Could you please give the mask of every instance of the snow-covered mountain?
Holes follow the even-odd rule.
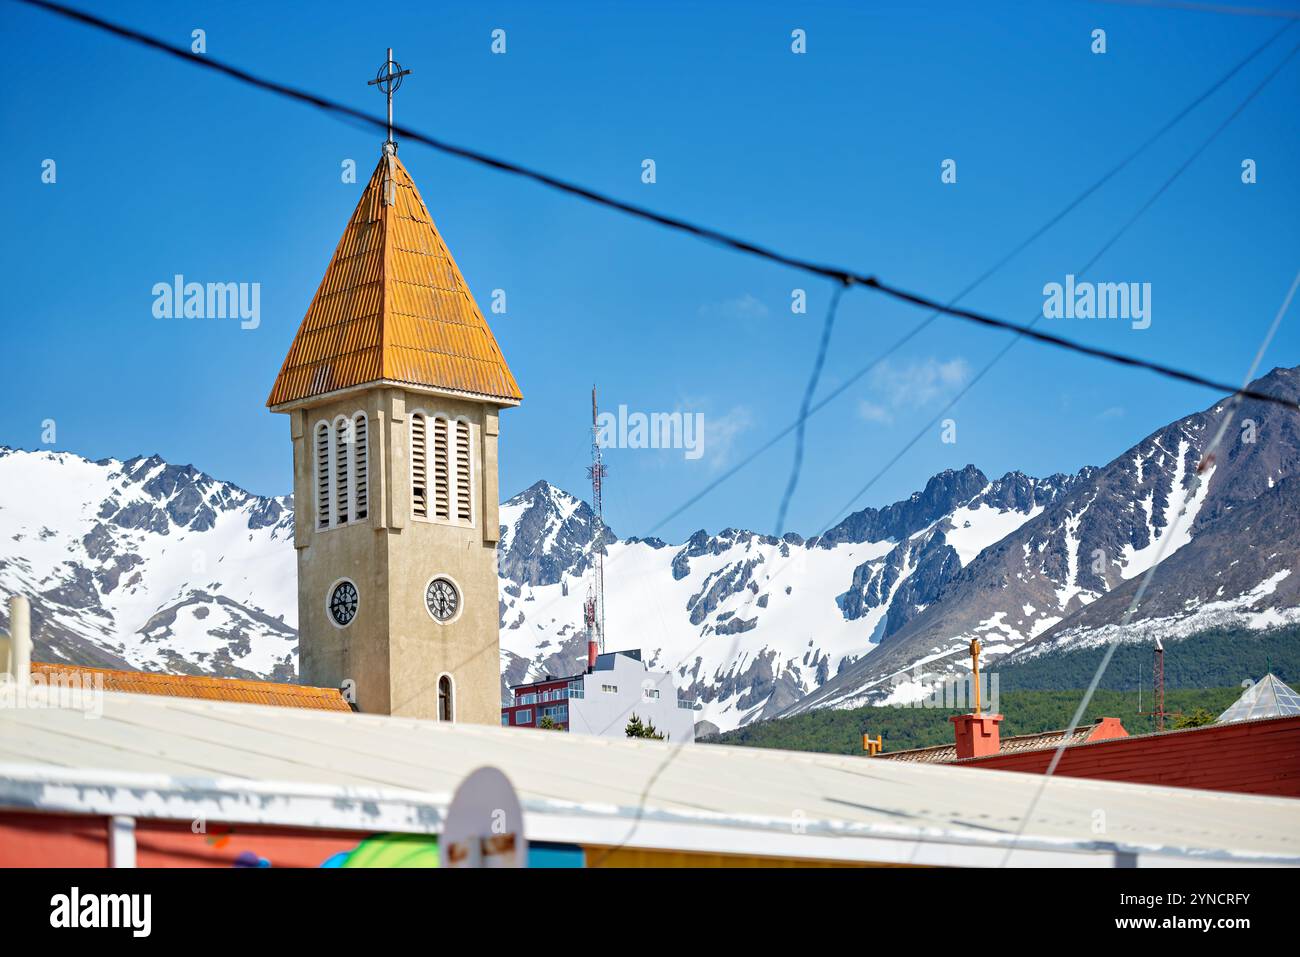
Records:
[[[1159,430],[1103,467],[1039,480],[1015,471],[992,481],[974,466],[938,474],[904,502],[858,511],[817,539],[766,536],[743,530],[699,531],[682,543],[619,537],[605,528],[607,647],[640,649],[651,666],[675,670],[681,692],[699,701],[699,718],[725,730],[759,718],[918,694],[912,671],[921,662],[930,673],[965,667],[964,649],[978,635],[991,656],[1051,654],[1105,640],[1124,614],[1139,578],[1165,546],[1165,559],[1127,637],[1181,636],[1215,625],[1263,628],[1300,621],[1300,416],[1274,405],[1246,401],[1213,463],[1202,455],[1227,406],[1221,403]],[[0,449],[0,594],[21,591],[32,598],[36,657],[77,663],[292,680],[296,663],[296,601],[291,500],[260,497],[157,457],[90,462],[73,454]],[[499,554],[502,687],[543,674],[571,673],[583,655],[582,606],[590,583],[596,525],[590,506],[551,484],[539,482],[502,504]],[[1300,399],[1300,370],[1279,369],[1255,384],[1258,390]],[[1179,504],[1199,467],[1204,481],[1172,540],[1164,542]]]
[[[1016,472],[992,482],[973,466],[933,476],[923,490],[892,506],[858,511],[816,541],[790,534],[780,539],[731,528],[712,535],[702,530],[676,546],[657,539],[620,539],[606,530],[606,642],[609,649],[639,648],[650,666],[675,670],[680,692],[700,703],[699,718],[724,729],[781,712],[863,657],[937,599],[947,584],[978,554],[1038,514],[1075,481],[1067,476],[1036,480]],[[501,618],[504,680],[513,683],[544,674],[568,673],[583,654],[582,607],[589,586],[595,521],[589,505],[541,481],[503,505]]]
[[[1062,495],[967,566],[945,588],[939,601],[893,635],[868,659],[854,665],[786,712],[791,713],[829,706],[848,707],[889,696],[897,700],[922,693],[916,682],[902,680],[918,662],[927,662],[929,672],[966,668],[964,653],[972,637],[979,637],[991,656],[1017,652],[1010,660],[1099,643],[1116,634],[1143,574],[1164,554],[1152,586],[1122,638],[1149,641],[1158,633],[1173,639],[1218,626],[1261,630],[1300,621],[1300,488],[1300,414],[1273,403],[1243,401],[1212,460],[1204,455],[1230,405],[1225,401],[1160,429],[1100,469],[1085,469]],[[1252,384],[1255,390],[1300,402],[1300,369],[1278,369]],[[1195,487],[1184,517],[1174,521],[1187,493]]]
[[[297,668],[296,579],[291,501],[287,498],[261,498],[189,467],[168,464],[159,457],[90,461],[67,452],[29,452],[0,448],[0,594],[25,593],[32,602],[34,652],[39,659],[112,667],[291,680]]]
[[[1073,481],[1065,476],[1043,481],[1014,473],[992,483],[974,467],[941,473],[905,502],[856,513],[815,543],[791,534],[780,540],[746,531],[698,532],[684,543],[619,538],[606,528],[608,647],[641,649],[652,666],[675,668],[683,691],[701,702],[700,717],[725,728],[776,711],[815,689],[911,619],[974,556],[1033,516]],[[36,657],[94,665],[291,680],[296,666],[296,601],[291,500],[261,497],[155,457],[91,462],[73,454],[2,449],[0,458],[0,594],[23,593],[32,598]],[[544,481],[503,504],[499,558],[503,686],[537,675],[572,671],[584,651],[581,608],[590,579],[596,521],[588,504]]]

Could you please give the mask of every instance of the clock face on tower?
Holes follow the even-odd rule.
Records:
[[[430,581],[426,588],[425,597],[426,608],[431,616],[438,622],[445,623],[455,618],[460,608],[461,599],[457,588],[451,581],[443,577],[438,577]]]
[[[356,587],[351,581],[343,580],[336,585],[331,594],[329,601],[329,612],[332,619],[337,626],[344,627],[351,623],[357,614],[359,596]]]

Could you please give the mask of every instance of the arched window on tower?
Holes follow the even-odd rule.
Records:
[[[366,519],[368,513],[368,439],[367,418],[364,413],[358,413],[353,417],[354,459],[354,476],[353,480],[355,503],[354,511],[356,520]]]
[[[448,423],[447,418],[435,417],[433,421],[433,467],[432,483],[433,487],[433,518],[445,520],[450,519],[450,473]]]
[[[353,441],[352,431],[353,427],[350,419],[340,418],[335,425],[336,438],[334,454],[335,464],[334,470],[335,478],[334,496],[335,500],[335,523],[341,525],[347,524],[350,516],[349,497],[350,482],[349,477],[351,453]]]
[[[322,422],[317,426],[315,436],[316,494],[317,529],[329,528],[331,507],[330,498],[330,433],[329,426]]]
[[[450,676],[444,675],[439,678],[438,685],[438,720],[449,722],[454,720],[453,686]]]
[[[468,420],[453,419],[444,414],[411,411],[410,415],[412,502],[412,513],[417,518],[472,526],[474,519],[474,474],[472,425]]]
[[[424,518],[428,516],[427,453],[427,440],[426,417],[421,413],[413,413],[410,417],[410,448],[412,495],[412,512],[417,517]]]
[[[472,462],[470,436],[471,427],[469,423],[459,419],[455,424],[456,489],[456,517],[459,522],[472,523]]]

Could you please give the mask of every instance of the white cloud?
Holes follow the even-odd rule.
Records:
[[[674,410],[688,416],[703,412],[703,442],[701,459],[711,472],[728,464],[739,438],[754,426],[754,415],[748,406],[734,406],[724,413],[714,413],[715,403],[705,396],[683,396]]]
[[[717,470],[729,462],[737,439],[753,426],[753,415],[747,407],[737,406],[721,416],[705,415],[704,426],[705,441],[704,446],[704,458],[711,470]]]
[[[751,293],[746,293],[740,296],[717,303],[711,303],[700,307],[699,313],[702,318],[751,321],[766,318],[769,314],[768,305]]]
[[[902,408],[926,405],[956,392],[971,379],[971,370],[965,359],[958,357],[946,360],[930,357],[926,359],[902,363],[881,362],[869,376],[869,387],[878,401],[863,400],[859,406],[859,415],[867,421],[882,422],[892,421],[892,412]]]
[[[889,410],[878,404],[864,399],[860,401],[858,408],[859,416],[866,421],[887,424],[892,424],[893,417]]]

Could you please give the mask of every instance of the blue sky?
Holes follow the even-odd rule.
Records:
[[[956,293],[1278,28],[1279,20],[1090,3],[687,4],[388,3],[377,17],[350,4],[118,3],[82,6],[181,44],[203,28],[210,55],[380,114],[383,97],[367,85],[390,45],[412,73],[397,98],[398,122],[809,258],[846,265],[943,299]],[[7,65],[0,131],[7,228],[0,232],[7,367],[0,379],[0,444],[39,448],[43,419],[57,422],[56,446],[95,458],[155,452],[267,495],[290,490],[288,420],[265,411],[266,394],[378,153],[381,136],[38,11],[3,3],[0,50]],[[508,315],[489,317],[526,400],[503,415],[501,488],[506,496],[541,478],[584,493],[590,384],[609,407],[705,414],[705,454],[692,461],[679,450],[610,449],[606,513],[620,535],[645,534],[688,497],[793,419],[816,352],[829,284],[604,211],[410,143],[400,152],[483,308],[496,288],[507,290]],[[1065,318],[1047,326],[1060,334],[1234,381],[1243,374],[1296,269],[1300,235],[1299,56],[1098,264],[1093,279],[1152,283],[1152,325]],[[907,495],[938,470],[973,463],[992,476],[1017,468],[1040,475],[1107,461],[1163,423],[1213,402],[1213,393],[1022,342],[956,406],[957,443],[925,437],[856,505],[881,505]],[[810,535],[838,517],[837,509],[1006,342],[1005,336],[943,318],[809,422],[807,466],[785,527]],[[963,302],[1023,323],[1043,306],[1042,287],[1076,270],[1300,38],[1298,25],[1072,216]],[[698,527],[772,528],[794,449],[790,438],[656,533],[677,541]],[[843,297],[821,388],[832,389],[927,314],[857,289]],[[194,280],[261,283],[261,326],[153,318],[151,288],[178,273]],[[1300,316],[1281,330],[1262,368],[1300,362]],[[793,288],[808,290],[808,314],[790,313]],[[507,54],[490,53],[492,29],[506,29]],[[808,53],[790,52],[792,29],[807,30]],[[1241,184],[1242,159],[1258,162],[1258,183]],[[1107,30],[1107,53],[1090,53],[1092,29]],[[940,183],[940,163],[956,159],[958,183]],[[343,160],[357,161],[358,184],[341,183]],[[56,159],[57,183],[41,183],[41,162]],[[644,158],[656,160],[657,183],[640,182]]]

